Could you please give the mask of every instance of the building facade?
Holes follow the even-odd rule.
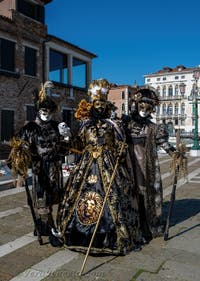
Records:
[[[79,102],[83,98],[87,98],[87,88],[92,79],[92,61],[96,55],[68,42],[49,34],[45,22],[45,5],[53,0],[2,0],[0,3],[0,141],[8,141],[19,128],[27,121],[33,120],[35,116],[35,110],[32,95],[33,89],[40,88],[41,84],[48,80],[53,81],[56,87],[53,96],[55,100],[60,106],[60,112],[56,117],[61,121],[66,121],[71,128],[75,127],[74,112]]]
[[[131,94],[136,92],[138,88],[135,84],[135,86],[125,85],[117,85],[113,84],[109,92],[109,93],[108,97],[109,101],[113,102],[116,107],[117,118],[122,118],[120,117],[124,114],[126,114],[126,115],[130,113],[130,96]]]
[[[179,128],[182,133],[192,133],[194,129],[194,115],[193,108],[194,104],[190,100],[190,96],[195,85],[195,80],[193,76],[194,72],[200,68],[198,67],[194,67],[188,68],[182,65],[181,65],[174,68],[166,67],[154,73],[144,75],[145,79],[145,85],[148,85],[156,89],[159,96],[161,102],[159,107],[157,107],[156,118],[157,123],[164,123],[168,126],[169,134],[174,135]]]

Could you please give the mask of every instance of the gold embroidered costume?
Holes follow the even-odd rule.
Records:
[[[103,253],[122,254],[133,249],[139,240],[137,199],[136,201],[129,170],[126,164],[127,145],[124,145],[125,140],[125,136],[120,122],[117,123],[109,119],[110,111],[110,103],[108,108],[107,96],[109,89],[109,83],[105,80],[96,80],[89,86],[89,93],[91,96],[92,106],[88,106],[85,100],[77,111],[77,115],[81,121],[79,133],[79,141],[82,147],[82,155],[66,186],[66,192],[62,205],[60,203],[57,221],[58,225],[58,230],[62,233],[67,247],[79,251],[86,251],[90,242],[94,229],[100,213],[108,186],[111,184],[110,192],[91,249],[90,253]],[[111,182],[112,175],[119,156],[119,162],[113,182]],[[123,151],[119,153],[122,143],[124,147]],[[84,118],[80,119],[82,110]],[[89,115],[87,112],[86,108],[89,108]]]

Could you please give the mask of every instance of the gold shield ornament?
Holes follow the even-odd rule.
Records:
[[[103,201],[103,197],[102,199],[101,195],[96,192],[92,191],[88,191],[83,194],[77,204],[76,210],[77,216],[81,224],[88,225],[95,224],[97,221],[99,217],[100,212],[102,207]]]

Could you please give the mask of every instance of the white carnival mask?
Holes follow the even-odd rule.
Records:
[[[143,118],[147,117],[148,116],[152,113],[153,108],[151,104],[149,103],[143,102],[139,102],[138,105],[138,109],[139,115]]]
[[[43,108],[41,108],[38,113],[39,115],[39,117],[42,121],[47,122],[51,120],[52,118],[52,114],[49,109]]]

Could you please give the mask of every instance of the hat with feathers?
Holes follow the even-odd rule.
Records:
[[[137,104],[139,102],[145,102],[150,103],[154,106],[156,106],[160,104],[159,98],[156,92],[153,88],[149,88],[150,87],[146,88],[141,88],[136,92],[131,97],[133,101]]]
[[[101,79],[93,80],[90,84],[88,90],[88,94],[90,97],[92,102],[96,101],[97,100],[107,101],[108,94],[110,89],[110,84],[106,79],[102,78]]]
[[[54,112],[57,110],[57,106],[56,104],[51,97],[51,89],[55,88],[54,87],[54,84],[50,81],[46,81],[45,83],[41,85],[41,88],[39,92],[36,88],[33,92],[34,101],[35,105],[37,111],[42,108],[48,109],[52,112]]]

